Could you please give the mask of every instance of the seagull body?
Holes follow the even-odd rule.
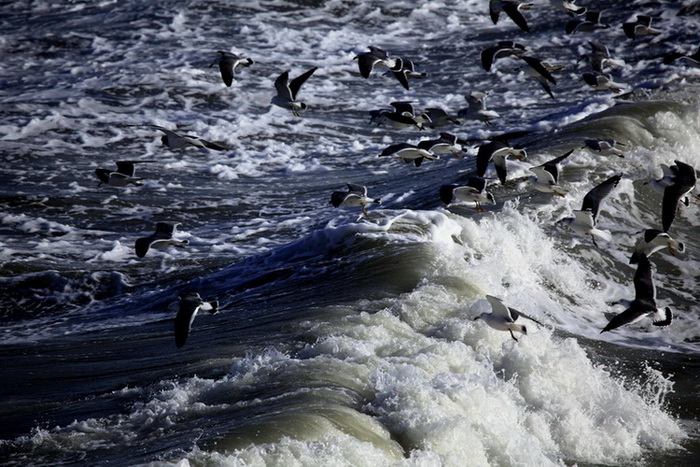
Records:
[[[446,154],[451,154],[458,158],[464,157],[462,153],[464,149],[463,145],[465,141],[452,134],[441,132],[439,138],[421,141],[416,145],[420,149],[424,149],[430,153],[439,155]]]
[[[651,27],[652,18],[647,15],[637,15],[637,20],[633,22],[629,22],[623,23],[622,27],[625,34],[629,39],[634,39],[638,36],[645,35],[658,35],[662,33],[662,31]]]
[[[398,143],[389,146],[383,150],[379,156],[394,156],[398,157],[407,163],[413,162],[416,167],[420,166],[424,159],[433,160],[440,158],[438,156],[424,149],[418,147],[418,146],[407,143]]]
[[[611,177],[590,190],[584,197],[581,210],[573,210],[574,217],[561,219],[559,223],[568,224],[575,233],[590,236],[595,246],[598,247],[595,238],[598,237],[608,241],[612,239],[610,232],[598,229],[596,226],[597,218],[600,208],[601,203],[618,184],[623,174],[619,174]]]
[[[219,305],[218,301],[205,302],[198,293],[190,291],[178,297],[180,303],[176,303],[177,309],[177,313],[174,324],[175,339],[176,347],[179,348],[183,347],[191,330],[192,324],[197,314],[200,310],[207,311],[211,314],[216,314],[218,310]]]
[[[615,329],[621,326],[634,323],[646,317],[650,317],[654,325],[659,327],[670,325],[673,317],[670,308],[667,307],[662,310],[658,309],[656,303],[656,290],[652,276],[654,269],[646,255],[641,255],[638,262],[637,270],[634,277],[635,297],[633,301],[622,300],[619,302],[624,304],[629,308],[612,318],[601,332],[601,333]]]
[[[669,53],[664,56],[663,61],[664,64],[668,65],[672,63],[677,60],[680,60],[696,68],[700,68],[700,48],[694,53],[689,55],[687,55],[682,53],[674,52]]]
[[[166,249],[168,246],[183,247],[190,242],[187,240],[178,240],[173,237],[175,229],[179,223],[167,222],[157,222],[155,232],[149,236],[137,239],[135,243],[135,251],[138,258],[143,258],[151,248],[156,249]]]
[[[429,126],[432,128],[436,128],[449,125],[451,124],[458,125],[461,123],[458,119],[451,115],[443,109],[439,108],[426,108],[424,112],[427,116],[429,120]]]
[[[563,155],[535,167],[531,167],[530,169],[536,176],[533,186],[536,190],[547,193],[554,193],[560,196],[564,197],[569,191],[558,185],[559,173],[558,164],[572,154],[574,150],[571,150]]]
[[[476,171],[478,176],[482,177],[485,175],[489,162],[493,162],[497,175],[502,184],[505,184],[507,174],[506,161],[506,157],[510,156],[520,160],[527,160],[527,154],[525,150],[512,147],[501,141],[496,140],[481,145],[478,150],[477,157]]]
[[[416,78],[421,79],[425,77],[426,73],[419,72],[415,71],[415,66],[413,62],[407,59],[396,58],[394,67],[390,68],[390,71],[402,85],[407,90],[409,90],[409,85],[408,78]]]
[[[254,64],[253,59],[240,57],[234,53],[222,51],[217,51],[218,56],[215,61],[210,64],[210,68],[215,65],[218,64],[221,76],[224,83],[227,87],[231,86],[235,77],[235,70],[238,65],[248,67]]]
[[[515,0],[489,0],[489,10],[490,16],[494,24],[497,24],[500,16],[501,11],[507,14],[518,27],[525,32],[531,32],[525,17],[522,12],[522,10],[530,10],[534,4],[532,3],[525,3]]]
[[[493,195],[489,192],[485,190],[486,186],[486,182],[484,178],[480,177],[468,177],[466,184],[453,184],[441,186],[439,192],[441,200],[447,205],[457,202],[461,202],[474,203],[477,211],[481,212],[485,211],[481,204],[489,203],[495,205],[496,201]]]
[[[642,256],[650,257],[653,253],[664,248],[668,248],[669,253],[675,257],[676,252],[681,252],[685,251],[685,247],[683,243],[675,240],[667,233],[657,229],[645,229],[642,236],[637,242],[632,255],[629,261],[630,264],[637,264]]]
[[[590,150],[590,151],[603,156],[608,156],[613,155],[621,158],[625,157],[621,149],[620,151],[620,146],[626,146],[625,144],[608,138],[598,138],[594,139],[585,139],[583,148]]]
[[[586,84],[594,90],[603,91],[611,91],[618,94],[622,92],[624,85],[614,82],[612,76],[606,73],[592,72],[587,72],[582,74],[582,78]]]
[[[500,116],[497,112],[487,109],[486,103],[487,93],[478,91],[475,91],[464,97],[469,106],[458,111],[458,117],[470,120],[482,121],[487,124],[491,124],[492,120],[500,118]]]
[[[592,50],[590,54],[585,54],[581,56],[580,60],[586,60],[588,63],[592,71],[598,73],[603,73],[606,68],[612,71],[617,71],[625,65],[623,61],[612,58],[610,53],[608,47],[597,41],[589,41]]]
[[[675,160],[675,174],[673,178],[672,183],[664,188],[662,202],[662,224],[664,233],[668,231],[675,217],[678,206],[682,198],[686,197],[685,204],[688,205],[687,195],[693,191],[697,181],[697,175],[695,169],[691,166],[679,160]]]
[[[359,70],[361,75],[365,78],[369,77],[371,72],[375,67],[394,68],[396,64],[396,60],[390,58],[387,52],[379,48],[373,46],[369,46],[369,52],[362,52],[353,58],[358,61]]]
[[[275,87],[277,94],[272,98],[271,103],[275,105],[292,111],[294,116],[299,116],[299,112],[307,109],[306,103],[297,100],[297,96],[300,88],[305,82],[317,69],[317,67],[313,67],[299,76],[289,81],[289,71],[284,72],[275,80]]]
[[[481,61],[483,68],[488,72],[497,59],[512,56],[519,56],[526,52],[526,50],[524,46],[513,41],[500,41],[497,45],[484,49],[481,53]]]
[[[143,186],[142,182],[143,178],[134,178],[135,168],[135,164],[142,162],[151,162],[149,161],[116,161],[117,171],[112,171],[105,169],[99,168],[94,171],[100,181],[98,187],[104,183],[116,187],[123,187],[131,184],[137,186]]]
[[[396,101],[389,104],[395,109],[393,111],[385,109],[374,110],[370,111],[371,118],[370,123],[374,123],[378,125],[386,125],[398,129],[414,127],[420,130],[424,130],[424,124],[431,121],[429,116],[425,113],[417,114],[411,101]]]
[[[355,184],[347,183],[348,191],[336,191],[331,194],[330,204],[331,204],[335,207],[347,206],[345,207],[355,207],[360,206],[364,215],[368,215],[365,206],[371,203],[381,204],[381,200],[368,197],[367,194],[367,188],[364,186]]]
[[[475,320],[481,319],[494,329],[502,331],[508,331],[513,339],[517,342],[518,340],[513,333],[514,331],[527,335],[527,330],[525,325],[516,323],[519,317],[522,316],[536,323],[542,325],[539,322],[527,316],[515,309],[506,306],[501,299],[493,296],[487,295],[486,297],[492,308],[492,313],[481,313]]]
[[[177,132],[158,125],[128,125],[126,126],[146,127],[153,128],[163,132],[164,134],[161,139],[161,143],[171,149],[181,149],[192,146],[200,148],[205,148],[222,151],[230,149],[217,143],[211,142],[197,136],[191,135],[183,135]]]
[[[606,29],[611,26],[608,24],[601,23],[601,17],[602,11],[591,11],[589,10],[585,12],[585,19],[575,18],[569,21],[566,26],[566,33],[571,34],[577,32],[591,32],[600,29]]]

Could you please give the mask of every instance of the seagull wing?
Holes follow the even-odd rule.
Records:
[[[301,75],[293,79],[289,84],[289,88],[292,96],[292,100],[296,100],[296,97],[300,88],[304,83],[317,69],[317,67],[313,67]]]
[[[501,0],[490,0],[489,3],[489,13],[492,20],[493,24],[497,24],[500,15],[501,7]]]
[[[530,32],[530,29],[528,25],[525,17],[522,13],[519,8],[519,2],[514,2],[507,1],[502,3],[502,7],[503,11],[511,18],[511,20],[525,32]]]
[[[356,184],[347,183],[348,189],[349,189],[349,193],[352,193],[365,197],[367,196],[367,190],[366,186],[364,186]]]
[[[515,319],[511,314],[511,310],[503,303],[501,299],[493,296],[487,295],[486,297],[489,302],[491,306],[493,315],[504,319],[512,323]]]
[[[289,73],[290,72],[286,71],[281,74],[277,78],[274,83],[277,94],[284,99],[293,100],[292,94],[288,84]]]
[[[133,178],[135,171],[135,167],[134,162],[130,161],[116,161],[117,168],[117,172],[128,176]]]
[[[602,200],[609,195],[613,188],[617,186],[623,174],[619,174],[609,178],[589,191],[584,197],[581,210],[584,211],[589,210],[592,212],[594,222],[597,217]]]
[[[181,299],[174,326],[176,347],[180,348],[184,346],[190,331],[193,322],[202,304],[201,299],[196,299],[187,297],[189,298]]]
[[[652,276],[653,274],[654,268],[646,255],[641,255],[638,264],[637,270],[634,277],[635,297],[635,301],[642,302],[649,305],[653,308],[656,308],[655,303],[656,291]]]
[[[524,61],[536,72],[547,80],[553,84],[556,84],[556,80],[549,71],[542,63],[539,59],[532,57],[523,55],[519,57]]]

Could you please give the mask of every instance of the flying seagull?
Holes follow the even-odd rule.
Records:
[[[493,162],[497,175],[501,183],[505,184],[507,175],[506,158],[508,156],[521,160],[527,159],[527,152],[523,149],[515,148],[510,146],[506,143],[498,140],[495,140],[481,145],[478,150],[477,157],[476,172],[478,176],[482,177],[485,175],[489,162]]]
[[[116,161],[117,171],[112,171],[101,168],[96,168],[95,173],[99,180],[98,187],[104,183],[116,187],[122,187],[131,184],[137,186],[143,186],[142,182],[143,178],[135,178],[135,164],[143,162],[153,162],[151,161]]]
[[[364,186],[355,184],[347,183],[348,191],[336,191],[331,194],[330,204],[331,204],[335,207],[347,206],[348,207],[355,207],[360,206],[364,215],[368,215],[365,206],[371,203],[382,204],[380,199],[371,198],[367,196],[367,188]]]
[[[143,258],[151,248],[158,249],[163,249],[169,246],[173,246],[181,248],[188,244],[189,240],[178,240],[173,237],[175,230],[179,223],[169,222],[158,222],[154,233],[148,236],[137,239],[135,243],[135,252],[138,258]]]
[[[559,169],[558,164],[570,156],[574,150],[572,149],[563,155],[548,161],[538,166],[532,167],[529,170],[533,172],[536,176],[533,186],[536,190],[547,193],[554,193],[563,197],[569,192],[558,184],[559,176]]]
[[[486,186],[485,178],[473,176],[468,178],[465,184],[456,184],[442,185],[439,190],[439,194],[442,201],[447,205],[457,202],[466,202],[475,204],[475,209],[479,212],[485,211],[481,204],[488,203],[496,205],[496,201],[493,194],[485,190]]]
[[[396,60],[389,57],[389,54],[385,51],[377,47],[369,46],[370,51],[361,53],[355,56],[354,59],[358,61],[359,70],[361,75],[365,78],[369,77],[371,72],[375,67],[394,68],[396,64]]]
[[[489,10],[490,16],[494,24],[497,24],[500,16],[501,11],[507,14],[518,27],[525,32],[531,32],[526,19],[521,10],[529,10],[533,7],[534,3],[525,3],[515,0],[489,0]]]
[[[176,303],[177,309],[177,314],[175,318],[174,328],[176,348],[180,348],[184,346],[191,330],[192,324],[197,314],[200,310],[207,311],[211,314],[216,314],[219,307],[218,301],[212,301],[208,302],[203,300],[197,292],[188,291],[179,296],[179,303]]]
[[[653,325],[663,327],[671,324],[673,317],[671,309],[667,307],[663,310],[657,309],[656,300],[656,289],[652,277],[654,269],[646,255],[641,255],[639,259],[637,270],[634,277],[635,298],[631,301],[627,300],[620,300],[618,303],[626,305],[627,309],[621,313],[614,316],[604,328],[601,333],[612,330],[625,325],[634,323],[646,317],[651,317]]]
[[[629,261],[630,264],[637,264],[642,255],[648,257],[655,252],[667,247],[671,255],[675,256],[676,252],[681,252],[685,251],[685,247],[683,243],[675,240],[667,233],[657,229],[645,229],[642,236],[637,242],[632,255]]]
[[[238,65],[248,67],[254,64],[254,62],[251,58],[247,58],[240,57],[234,53],[222,51],[217,51],[218,56],[215,61],[210,64],[210,68],[215,65],[218,64],[221,76],[224,83],[227,87],[231,86],[235,77],[235,70]]]
[[[500,298],[489,295],[485,295],[492,308],[492,313],[482,313],[473,320],[483,319],[489,326],[497,330],[508,331],[513,339],[517,342],[518,340],[513,333],[515,331],[527,335],[527,330],[524,324],[515,323],[520,316],[529,319],[542,326],[540,322],[532,318],[513,308],[506,306]]]
[[[132,127],[144,127],[153,128],[163,132],[164,134],[161,139],[162,143],[170,149],[180,149],[192,146],[200,148],[205,148],[222,151],[230,149],[217,143],[211,142],[197,136],[191,135],[184,135],[161,126],[155,125],[142,124],[140,125],[125,125]]]
[[[598,247],[594,237],[599,237],[609,241],[612,239],[610,232],[602,230],[596,228],[596,223],[601,203],[618,184],[623,174],[619,174],[609,178],[589,191],[584,197],[581,209],[573,211],[575,217],[562,219],[557,222],[567,224],[577,233],[590,236],[595,246]]]
[[[271,99],[271,103],[275,105],[292,111],[293,115],[299,117],[299,111],[307,110],[307,104],[296,99],[300,88],[304,83],[317,69],[317,67],[313,67],[299,76],[289,81],[289,71],[286,71],[279,75],[274,84],[276,89],[277,94]]]
[[[481,61],[483,68],[488,72],[497,59],[515,55],[515,56],[519,56],[526,52],[526,48],[524,46],[513,41],[500,41],[497,45],[484,49],[481,53]]]
[[[405,162],[408,163],[413,162],[417,168],[422,164],[423,160],[435,160],[439,158],[439,156],[417,146],[409,143],[398,143],[386,147],[379,155],[380,157],[385,156],[397,156]]]
[[[679,160],[675,160],[675,165],[674,176],[671,184],[665,187],[663,192],[662,207],[662,224],[664,233],[668,231],[675,217],[680,200],[693,191],[697,181],[697,175],[695,169],[691,166]],[[687,197],[685,203],[688,204]]]

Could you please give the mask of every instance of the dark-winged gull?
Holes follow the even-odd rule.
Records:
[[[408,78],[414,78],[421,79],[425,77],[426,73],[416,71],[414,63],[408,59],[396,58],[394,67],[390,68],[390,71],[406,90],[409,90],[409,85]]]
[[[359,70],[361,75],[365,78],[369,77],[372,70],[376,67],[393,68],[396,63],[395,59],[390,58],[387,52],[377,47],[369,46],[369,52],[363,52],[355,56],[354,59],[358,61]]]
[[[447,205],[458,202],[474,203],[477,211],[482,212],[486,210],[481,206],[486,203],[492,204],[496,205],[496,200],[492,194],[486,190],[486,179],[474,176],[467,179],[466,183],[462,184],[454,184],[442,185],[439,190],[440,199]]]
[[[251,58],[241,57],[234,53],[223,51],[217,51],[218,57],[210,64],[210,68],[215,65],[218,64],[221,76],[224,83],[227,87],[231,86],[235,77],[235,70],[238,65],[248,67],[254,64],[254,62]]]
[[[347,206],[345,207],[355,207],[360,206],[364,215],[368,215],[365,206],[372,203],[380,204],[381,200],[377,198],[371,198],[367,196],[367,188],[364,186],[355,184],[347,183],[348,191],[336,191],[331,194],[330,204],[331,204],[335,207]]]
[[[380,157],[385,156],[395,156],[407,163],[413,162],[417,168],[422,164],[423,160],[434,160],[439,158],[439,156],[417,146],[409,143],[398,143],[386,147],[379,155]]]
[[[652,17],[647,15],[637,15],[636,21],[628,22],[623,23],[622,27],[625,34],[628,38],[633,39],[642,35],[658,35],[662,33],[662,31],[651,27]]]
[[[476,172],[478,176],[482,177],[485,175],[489,162],[493,162],[497,175],[501,183],[505,185],[507,174],[506,157],[510,156],[520,160],[528,159],[525,149],[515,148],[502,141],[496,140],[481,145],[478,150],[477,157]]]
[[[171,149],[182,149],[188,147],[205,148],[222,151],[230,149],[217,143],[211,142],[195,135],[184,135],[164,127],[158,125],[140,124],[134,125],[125,125],[131,127],[147,127],[157,129],[165,134],[161,137],[161,143]]]
[[[575,217],[560,219],[558,223],[568,224],[573,231],[580,234],[590,236],[595,246],[598,247],[595,238],[599,237],[609,241],[612,239],[610,232],[598,229],[596,226],[597,218],[600,208],[601,203],[618,184],[622,177],[622,173],[609,178],[589,191],[584,197],[581,209],[572,211]]]
[[[492,120],[500,118],[500,115],[495,111],[487,109],[486,100],[488,96],[487,92],[475,91],[467,95],[464,96],[468,104],[468,108],[463,108],[458,111],[458,117],[468,120],[474,120],[481,121],[489,125],[491,124]]]
[[[424,108],[424,114],[429,118],[429,126],[432,128],[436,128],[445,126],[450,125],[460,125],[461,123],[458,119],[453,116],[443,109],[439,108],[432,107],[430,108]]]
[[[555,98],[551,88],[551,84],[556,84],[556,80],[551,73],[564,69],[564,65],[553,65],[546,61],[541,60],[537,58],[529,56],[522,55],[518,57],[525,62],[527,66],[524,67],[524,71],[527,75],[535,78],[551,98]]]
[[[143,178],[135,178],[135,164],[152,161],[116,161],[117,171],[111,171],[107,169],[98,168],[94,171],[99,180],[98,187],[104,183],[116,187],[123,187],[131,184],[137,186],[143,186],[142,182]]]
[[[468,143],[466,141],[450,133],[441,132],[438,138],[420,141],[416,146],[420,149],[424,149],[430,153],[439,155],[446,154],[451,154],[458,158],[464,157],[464,149],[463,145]]]
[[[299,117],[299,112],[307,109],[307,104],[296,99],[300,88],[306,81],[317,69],[317,67],[313,67],[290,81],[289,78],[289,71],[282,72],[275,81],[275,87],[277,94],[271,99],[271,103],[275,105],[292,111],[293,115]]]
[[[621,299],[618,303],[626,305],[627,309],[621,313],[614,316],[604,328],[601,333],[615,329],[621,326],[634,323],[646,317],[651,317],[653,325],[662,327],[670,325],[672,321],[673,317],[671,309],[667,307],[662,310],[658,309],[656,303],[656,288],[652,278],[654,268],[646,255],[641,255],[639,259],[637,270],[634,277],[635,298],[631,301]]]
[[[591,53],[582,55],[578,61],[585,60],[593,72],[603,73],[606,68],[612,71],[619,71],[624,65],[624,61],[616,59],[613,59],[609,51],[608,47],[597,41],[590,41],[588,42],[591,47]]]
[[[678,52],[671,52],[664,55],[663,59],[663,63],[667,65],[671,64],[675,61],[679,60],[690,65],[694,67],[700,68],[700,47],[692,54],[685,54]]]
[[[506,306],[500,298],[489,295],[485,295],[492,309],[492,313],[482,313],[473,320],[481,319],[494,329],[502,331],[508,331],[513,339],[517,342],[518,340],[513,333],[514,331],[527,335],[527,330],[524,324],[515,323],[520,316],[529,319],[542,326],[540,322],[532,318],[513,308]]]
[[[676,252],[681,252],[685,251],[685,247],[683,243],[675,240],[667,233],[657,229],[647,229],[642,232],[642,235],[636,243],[633,253],[629,261],[630,264],[637,264],[642,255],[648,257],[654,253],[666,247],[670,254],[675,256]]]
[[[138,258],[143,258],[151,248],[156,249],[163,249],[169,246],[183,247],[189,243],[187,239],[181,240],[173,238],[175,230],[179,223],[169,222],[158,222],[154,233],[146,237],[138,238],[135,243],[135,252]]]
[[[516,0],[489,0],[489,14],[494,24],[497,24],[500,16],[501,11],[507,14],[518,27],[525,32],[531,32],[527,22],[527,20],[521,10],[529,10],[533,7],[534,3],[526,3]]]
[[[626,147],[627,145],[610,138],[597,138],[593,139],[585,139],[583,148],[600,155],[605,156],[613,155],[624,159],[624,154],[620,148],[621,147]]]
[[[547,193],[554,193],[563,197],[569,192],[558,184],[559,176],[559,169],[558,164],[570,156],[574,151],[573,149],[560,156],[550,160],[538,166],[532,167],[528,169],[536,175],[536,179],[531,183],[536,190]]]
[[[675,160],[675,165],[674,176],[671,184],[665,187],[662,200],[662,221],[663,231],[667,232],[674,220],[680,200],[693,191],[697,181],[697,175],[695,169],[691,166],[679,160]],[[684,204],[688,204],[687,198]]]
[[[583,80],[591,89],[598,91],[611,91],[618,94],[622,92],[625,85],[614,81],[613,77],[609,73],[593,72],[586,72],[581,75]]]
[[[522,45],[513,41],[500,41],[497,45],[486,48],[481,53],[481,61],[483,68],[487,71],[489,71],[497,59],[498,59],[510,56],[519,56],[526,52],[526,48]]]
[[[601,23],[601,19],[602,11],[593,11],[589,10],[585,12],[585,19],[575,18],[568,22],[565,29],[567,34],[571,34],[577,32],[591,32],[598,29],[606,29],[611,26],[609,24]]]
[[[180,348],[184,346],[191,330],[194,319],[199,311],[207,311],[211,314],[216,314],[219,307],[218,301],[204,301],[198,293],[193,291],[187,291],[178,297],[179,301],[175,304],[177,307],[177,313],[174,323],[174,330],[176,347]]]

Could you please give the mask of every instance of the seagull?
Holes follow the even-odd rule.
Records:
[[[686,63],[696,68],[700,68],[700,47],[696,52],[690,55],[688,55],[676,52],[672,52],[665,55],[663,59],[663,63],[667,65],[672,63],[677,60],[681,60]]]
[[[483,68],[488,72],[497,59],[515,55],[516,56],[522,55],[527,50],[524,46],[513,41],[500,41],[497,45],[484,49],[481,53],[481,61]]]
[[[559,6],[570,16],[577,16],[585,14],[587,8],[583,7],[580,7],[575,4],[575,0],[550,0],[552,4],[555,3]]]
[[[598,138],[594,139],[585,139],[583,148],[604,156],[614,155],[621,158],[625,157],[623,153],[619,148],[620,146],[625,147],[628,145],[609,138]]]
[[[697,181],[697,175],[695,169],[691,166],[679,160],[675,160],[675,175],[671,184],[664,188],[662,202],[662,224],[664,233],[668,231],[675,217],[680,200],[693,191]],[[685,203],[687,206],[688,202],[686,197]]]
[[[641,35],[658,35],[662,33],[662,31],[651,27],[652,17],[647,15],[637,15],[637,20],[633,22],[629,22],[623,23],[622,27],[625,34],[628,38],[633,39]]]
[[[358,64],[360,73],[364,78],[368,78],[374,67],[394,68],[396,64],[396,60],[390,58],[387,52],[379,48],[373,46],[369,46],[370,51],[361,53],[353,58],[358,61]]]
[[[143,178],[134,178],[135,168],[135,164],[143,162],[153,162],[151,161],[116,161],[117,171],[112,171],[101,168],[96,168],[95,173],[99,180],[98,187],[104,183],[116,187],[122,187],[131,184],[137,186],[143,186],[142,182]]]
[[[425,108],[424,114],[428,117],[429,121],[429,127],[434,128],[445,126],[452,124],[456,125],[460,125],[461,123],[458,119],[451,115],[442,108]]]
[[[627,300],[620,300],[619,303],[628,306],[626,310],[612,318],[600,333],[612,330],[625,325],[634,323],[646,317],[651,317],[653,325],[663,327],[671,324],[673,317],[671,309],[667,307],[663,310],[657,309],[656,302],[656,289],[654,284],[652,275],[655,268],[652,265],[646,255],[641,255],[639,259],[637,270],[634,277],[635,298],[631,301]]]
[[[581,209],[572,211],[575,217],[561,219],[558,223],[568,224],[574,232],[584,235],[590,236],[595,246],[598,247],[594,237],[600,237],[607,241],[612,239],[610,232],[602,230],[596,228],[596,223],[601,201],[609,195],[613,188],[617,186],[623,174],[619,174],[609,178],[589,191],[584,197]]]
[[[476,171],[478,176],[482,177],[485,175],[489,162],[493,161],[497,175],[502,184],[505,184],[507,172],[506,165],[506,157],[510,156],[520,160],[527,160],[527,154],[525,150],[512,147],[501,141],[495,140],[481,145],[478,150],[477,157]]]
[[[496,201],[492,193],[485,191],[486,183],[484,177],[469,177],[464,185],[452,184],[441,186],[439,190],[440,199],[447,205],[456,202],[462,202],[475,203],[475,209],[479,212],[485,211],[481,204],[488,203],[495,205]]]
[[[158,125],[127,125],[125,126],[142,127],[147,127],[156,129],[162,131],[164,134],[161,139],[162,143],[170,149],[180,149],[192,146],[200,148],[205,148],[222,151],[230,149],[217,143],[211,142],[197,136],[191,135],[184,135],[177,133],[177,132]]]
[[[299,117],[299,111],[307,110],[307,105],[303,102],[297,100],[297,95],[301,87],[304,83],[317,69],[317,67],[313,67],[301,75],[289,81],[289,71],[283,72],[274,82],[277,94],[272,98],[271,103],[278,106],[292,111],[293,115]]]
[[[364,186],[355,184],[347,183],[348,191],[336,191],[331,194],[330,204],[331,204],[335,207],[345,206],[350,207],[355,207],[360,206],[364,215],[368,215],[365,206],[371,203],[381,204],[381,200],[367,197],[367,188]]]
[[[383,150],[379,156],[397,156],[405,162],[408,163],[413,162],[417,168],[421,165],[424,159],[429,160],[435,160],[440,157],[424,149],[418,147],[418,146],[407,143],[398,143],[389,146]]]
[[[490,304],[492,309],[492,313],[482,313],[473,320],[481,319],[494,329],[504,331],[509,331],[512,338],[517,342],[518,340],[513,333],[515,331],[526,335],[527,331],[525,325],[516,323],[520,315],[542,326],[540,322],[532,318],[513,308],[506,306],[501,299],[487,294],[486,298]]]
[[[520,57],[527,65],[524,70],[527,75],[535,78],[541,85],[550,97],[554,99],[554,96],[550,84],[556,84],[556,80],[550,73],[564,69],[564,65],[552,65],[545,61],[540,60],[534,57],[521,55]]]
[[[413,61],[406,59],[396,58],[394,67],[390,68],[390,71],[407,91],[409,88],[408,78],[416,78],[420,79],[424,78],[428,74],[415,71],[415,67]]]
[[[495,111],[487,109],[486,103],[487,93],[479,91],[475,91],[464,97],[468,104],[467,108],[460,109],[458,112],[458,117],[470,120],[475,120],[482,121],[488,125],[490,125],[492,120],[500,118],[500,115]]]
[[[629,261],[630,264],[637,264],[642,255],[648,257],[655,252],[667,247],[670,254],[674,256],[678,252],[684,252],[685,248],[684,244],[675,240],[667,233],[657,229],[645,229],[642,236],[637,242],[632,255]]]
[[[451,154],[457,158],[462,158],[464,157],[462,153],[464,150],[463,144],[467,142],[452,134],[441,132],[439,138],[421,141],[416,145],[420,149],[424,149],[430,153],[439,155],[442,154]]]
[[[569,191],[558,185],[559,171],[558,164],[572,154],[574,150],[572,149],[563,155],[548,161],[538,166],[529,168],[536,176],[533,186],[538,191],[549,193],[554,193],[562,197],[564,197]]]
[[[176,347],[180,348],[184,346],[191,329],[192,324],[197,314],[200,310],[207,311],[212,315],[217,313],[219,306],[218,301],[213,301],[207,302],[203,300],[197,292],[187,291],[178,297],[179,301],[174,303],[177,308],[177,313],[174,324],[175,339]]]
[[[606,73],[592,72],[587,72],[582,75],[583,80],[594,90],[598,90],[602,91],[609,90],[615,93],[621,93],[624,85],[619,83],[614,82],[612,76]]]
[[[530,29],[524,16],[521,10],[529,10],[533,7],[534,3],[525,3],[515,0],[489,0],[489,10],[490,16],[494,24],[497,24],[501,11],[505,12],[518,27],[525,32],[530,32]]]
[[[612,58],[610,53],[608,47],[596,41],[589,41],[592,50],[590,54],[585,54],[581,56],[579,60],[586,60],[593,72],[602,73],[606,67],[612,71],[619,71],[624,64],[623,61]]]
[[[231,86],[235,75],[235,70],[238,65],[248,67],[254,64],[254,61],[250,58],[246,58],[240,57],[234,53],[222,51],[217,51],[218,56],[215,61],[210,64],[210,68],[216,64],[218,64],[222,79],[227,88]]]
[[[608,24],[600,23],[602,11],[591,11],[589,10],[585,12],[585,19],[576,18],[569,21],[566,26],[566,33],[571,34],[575,32],[590,32],[599,29],[606,29],[611,26]]]
[[[374,123],[378,126],[385,125],[398,129],[401,129],[414,127],[421,131],[424,130],[423,122],[418,120],[416,117],[402,113],[385,109],[370,110],[370,123]]]
[[[150,248],[159,249],[163,249],[169,246],[173,246],[181,248],[188,244],[189,240],[179,240],[172,238],[176,227],[180,223],[168,222],[157,222],[155,233],[145,237],[137,239],[135,243],[135,250],[137,257],[142,258],[146,255]]]

